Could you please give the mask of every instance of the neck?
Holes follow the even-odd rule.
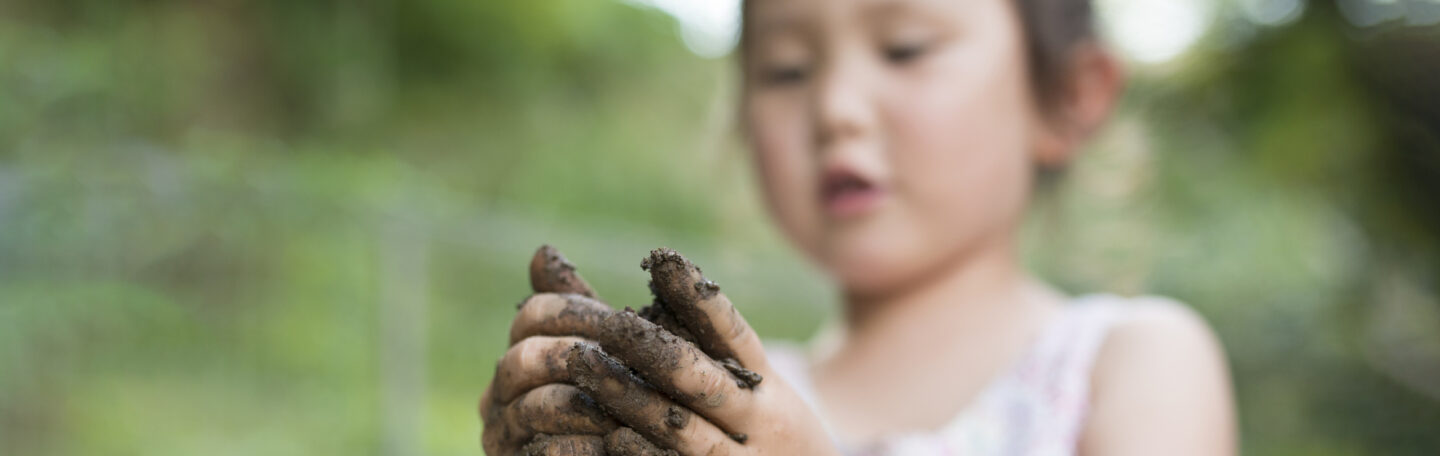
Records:
[[[934,345],[938,336],[961,338],[978,342],[1023,330],[1044,312],[1047,303],[1053,303],[1047,290],[1031,282],[1020,267],[1013,241],[1007,239],[974,250],[951,260],[933,274],[900,288],[894,293],[871,295],[847,293],[846,300],[846,351],[864,358],[865,347],[872,347],[916,344],[920,346]]]

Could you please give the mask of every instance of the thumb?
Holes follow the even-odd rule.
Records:
[[[651,287],[656,296],[658,304],[671,313],[676,321],[689,332],[693,342],[714,359],[723,362],[730,358],[750,369],[768,371],[768,364],[759,338],[725,295],[721,293],[718,285],[704,277],[699,268],[670,248],[652,250],[640,265],[652,275]]]

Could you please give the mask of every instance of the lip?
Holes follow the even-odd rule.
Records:
[[[874,211],[885,199],[887,192],[883,186],[851,168],[843,166],[837,166],[827,169],[822,179],[820,193],[823,207],[827,215],[834,219],[843,220],[856,218]]]

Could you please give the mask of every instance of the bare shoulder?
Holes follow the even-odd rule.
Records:
[[[1131,300],[1125,315],[1112,329],[1100,353],[1100,361],[1123,361],[1130,359],[1127,355],[1155,354],[1163,350],[1174,356],[1195,356],[1206,357],[1221,356],[1219,341],[1206,321],[1191,308],[1169,299],[1148,297]]]
[[[1092,374],[1092,402],[1091,414],[1082,435],[1082,454],[1168,454],[1227,455],[1235,452],[1234,412],[1229,373],[1223,350],[1213,331],[1201,316],[1182,304],[1159,298],[1138,298],[1128,305],[1125,317],[1114,325],[1098,353]]]

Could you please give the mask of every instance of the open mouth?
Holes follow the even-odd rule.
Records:
[[[830,216],[838,218],[851,218],[867,212],[877,205],[884,194],[883,190],[880,186],[850,169],[834,168],[826,172],[822,181],[821,196],[826,211]]]

